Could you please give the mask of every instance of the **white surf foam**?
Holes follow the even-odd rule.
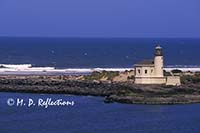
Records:
[[[0,67],[8,68],[17,69],[23,69],[32,67],[32,65],[30,64],[0,64]]]
[[[0,64],[1,68],[0,69],[0,73],[11,73],[15,72],[20,73],[45,73],[43,72],[50,73],[69,73],[67,74],[74,73],[90,73],[96,71],[117,71],[122,72],[128,70],[133,70],[133,68],[73,68],[59,69],[52,67],[34,67],[30,64]],[[200,72],[200,66],[180,66],[176,65],[174,66],[168,66],[164,68],[164,70],[169,71],[176,69],[178,69],[185,72],[189,71],[194,72]]]

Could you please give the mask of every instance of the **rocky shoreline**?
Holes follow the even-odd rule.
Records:
[[[84,95],[100,96],[105,97],[105,102],[108,103],[115,102],[133,104],[181,104],[196,103],[200,103],[200,83],[198,82],[196,83],[184,84],[180,86],[152,85],[136,85],[131,82],[110,82],[94,81],[90,81],[75,79],[78,77],[52,77],[54,76],[49,77],[45,76],[41,77],[31,76],[27,76],[13,77],[13,76],[0,77],[0,92],[10,92],[33,93],[42,93],[61,94]]]

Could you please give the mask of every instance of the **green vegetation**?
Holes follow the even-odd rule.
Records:
[[[133,70],[125,70],[125,73],[129,73],[135,71]]]
[[[195,74],[196,76],[200,76],[200,72],[196,72]]]
[[[87,80],[100,80],[104,78],[108,80],[111,80],[115,77],[119,75],[119,72],[115,71],[101,71],[103,72],[94,71],[94,73],[93,71],[91,75],[88,75],[84,76],[84,79]]]
[[[163,70],[164,76],[172,76],[170,72],[168,72],[165,70]]]
[[[178,74],[182,73],[182,71],[177,69],[175,69],[173,70],[172,71],[173,74]]]
[[[193,75],[187,75],[181,76],[181,80],[183,84],[193,84],[200,83],[200,73],[196,73]]]

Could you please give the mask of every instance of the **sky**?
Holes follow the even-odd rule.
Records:
[[[11,36],[56,37],[134,37],[177,37],[200,38],[200,0],[0,0],[0,36]]]

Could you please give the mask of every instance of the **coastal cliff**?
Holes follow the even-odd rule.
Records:
[[[72,76],[71,77],[67,76],[64,77],[60,76],[37,76],[39,77],[31,76],[6,76],[0,77],[0,92],[11,92],[34,93],[46,93],[61,94],[84,95],[101,96],[105,97],[105,102],[109,103],[114,102],[134,104],[179,104],[196,103],[200,103],[200,78],[199,74],[194,76],[186,76],[182,77],[183,84],[180,86],[153,85],[138,85],[134,84],[130,81],[126,82],[115,82],[109,81],[111,82],[96,81],[84,80],[80,80],[80,77]]]

